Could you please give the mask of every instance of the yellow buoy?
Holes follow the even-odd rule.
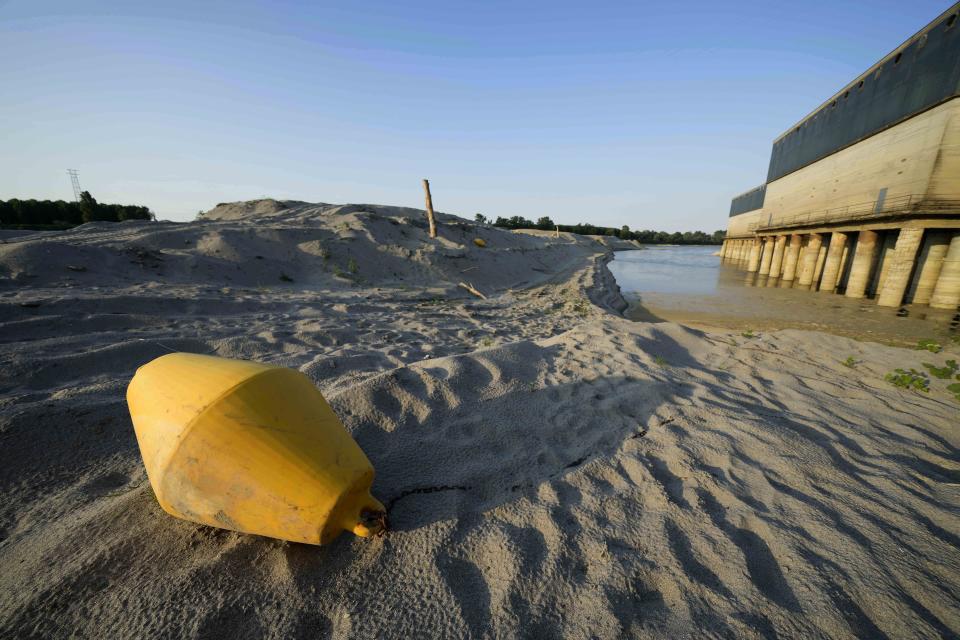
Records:
[[[480,238],[475,238],[474,237],[473,242],[476,246],[481,248],[486,247],[486,242],[484,239]]]
[[[172,353],[156,359],[138,369],[127,390],[127,400],[147,474],[161,507],[178,518],[223,528],[304,543],[323,544],[333,540],[343,529],[365,537],[381,532],[385,525],[385,508],[369,493],[374,476],[372,465],[308,377],[296,370],[196,354]]]

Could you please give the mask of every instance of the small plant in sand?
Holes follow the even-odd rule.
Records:
[[[895,386],[906,389],[910,389],[926,393],[929,393],[929,380],[926,374],[912,368],[908,370],[898,368],[887,374],[884,379]]]
[[[950,379],[960,368],[955,360],[946,360],[946,366],[942,367],[938,367],[930,363],[923,363],[923,365],[930,373],[930,374],[939,379]]]
[[[347,265],[348,271],[352,274],[357,274],[359,270],[359,266],[355,259],[351,257],[348,262],[348,267]]]
[[[946,387],[947,391],[954,395],[955,399],[960,403],[960,382],[950,384]],[[960,376],[957,376],[957,379],[960,380]]]
[[[289,276],[285,273],[281,272],[279,279],[284,282],[294,282],[293,278]]]
[[[571,306],[571,310],[576,314],[583,317],[589,314],[590,306],[588,302],[585,299],[581,298],[573,302]]]
[[[845,360],[840,363],[849,368],[855,368],[857,362],[853,356],[848,356]]]
[[[488,336],[484,336],[480,341],[481,346],[484,347],[488,347],[492,346],[494,342],[492,337]]]
[[[938,353],[942,351],[942,347],[939,343],[934,340],[930,339],[922,339],[918,341],[916,348],[918,350],[925,350],[929,351],[933,353]]]
[[[750,329],[749,329],[741,333],[742,337],[749,339],[755,338],[756,336],[752,330]]]
[[[343,271],[339,266],[340,265],[334,265],[334,269],[333,270],[335,277],[340,278],[346,278],[346,274]]]
[[[655,356],[654,356],[653,360],[656,365],[662,367],[667,365],[666,359],[663,357],[659,355]]]

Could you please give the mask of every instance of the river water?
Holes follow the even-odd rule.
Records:
[[[741,331],[792,328],[815,330],[899,345],[915,345],[918,340],[929,338],[947,342],[957,335],[958,315],[931,309],[923,305],[907,305],[901,309],[878,307],[873,299],[851,300],[841,295],[812,291],[772,278],[762,277],[720,262],[716,246],[661,246],[641,250],[617,252],[609,266],[630,306],[625,315],[639,321],[671,321],[698,327]]]

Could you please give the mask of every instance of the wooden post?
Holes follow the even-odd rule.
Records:
[[[426,209],[429,225],[429,234],[431,238],[436,238],[436,227],[429,183],[428,179],[423,179],[423,184],[425,191],[426,205]]]

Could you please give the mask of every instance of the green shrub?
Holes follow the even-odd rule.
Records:
[[[922,339],[918,341],[916,349],[919,350],[925,350],[929,351],[933,353],[938,353],[942,351],[942,347],[939,343],[934,340],[930,339]]]
[[[936,367],[935,365],[928,363],[923,363],[923,365],[930,373],[930,374],[939,379],[950,379],[958,370],[958,365],[956,361],[951,359],[946,361],[946,366],[942,367]]]
[[[925,374],[912,368],[908,370],[898,368],[887,374],[884,379],[895,386],[906,389],[911,389],[927,393],[929,392],[929,379]]]

